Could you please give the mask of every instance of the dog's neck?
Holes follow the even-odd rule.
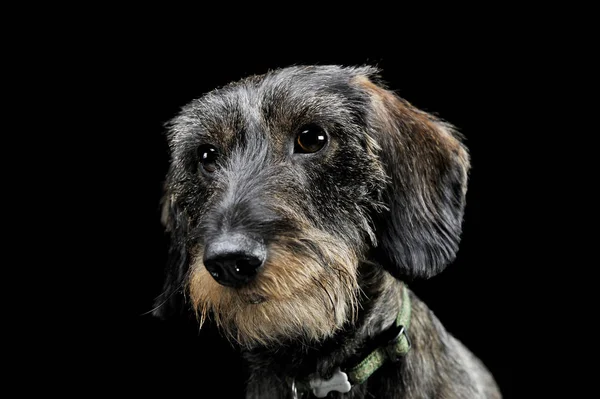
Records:
[[[401,298],[402,284],[386,272],[370,265],[361,269],[361,300],[358,316],[355,321],[349,323],[332,337],[317,344],[308,345],[303,343],[293,342],[274,348],[258,348],[247,352],[245,356],[249,363],[251,378],[251,383],[263,385],[275,380],[278,386],[290,386],[293,381],[307,380],[310,375],[317,375],[325,379],[329,379],[337,368],[350,367],[363,359],[374,349],[379,335],[395,323],[401,306]],[[265,386],[255,388],[264,392]]]

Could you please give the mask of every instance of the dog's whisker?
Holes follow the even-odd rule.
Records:
[[[322,289],[327,295],[330,301],[332,307],[333,313],[333,319],[335,323],[338,319],[337,314],[337,307],[332,298],[331,295],[324,285],[317,278],[313,277],[313,281],[319,285]]]
[[[155,301],[159,298],[163,296],[168,293],[168,295],[162,302],[157,305],[156,305],[150,310],[140,314],[140,316],[143,316],[148,315],[153,313],[159,309],[167,303],[173,296],[179,292],[185,292],[183,291],[179,291],[183,289],[185,282],[183,281],[178,285],[177,289],[175,289],[170,292],[166,291],[162,293],[156,297]]]

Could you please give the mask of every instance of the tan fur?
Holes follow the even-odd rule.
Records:
[[[379,121],[385,125],[386,131],[389,131],[393,121],[398,119],[390,116],[396,116],[413,124],[421,125],[424,129],[415,129],[415,131],[424,134],[429,134],[431,139],[435,141],[438,146],[444,146],[446,150],[457,153],[462,157],[468,156],[467,155],[460,143],[449,131],[450,126],[443,123],[436,119],[431,115],[416,108],[407,101],[397,96],[391,91],[384,89],[372,82],[365,76],[356,77],[356,83],[368,91],[371,95],[372,104]]]
[[[371,103],[374,113],[373,123],[381,128],[379,130],[389,132],[397,130],[394,121],[403,121],[410,131],[418,133],[411,137],[406,137],[406,142],[398,143],[400,148],[410,149],[417,146],[424,149],[430,147],[430,143],[434,143],[434,149],[446,159],[456,159],[466,176],[470,164],[469,155],[458,139],[454,135],[452,126],[413,106],[407,101],[399,97],[392,92],[377,85],[365,76],[355,77],[355,83],[364,88],[371,96]],[[423,186],[429,184],[426,173],[424,176]],[[466,179],[463,185],[463,193],[467,190]],[[432,154],[432,159],[436,159],[436,154]],[[398,133],[397,138],[404,137]]]
[[[334,334],[346,320],[354,318],[356,312],[358,289],[356,268],[358,263],[357,257],[352,248],[318,231],[308,231],[309,236],[313,242],[317,242],[326,259],[325,266],[315,257],[298,257],[291,248],[286,248],[286,238],[269,247],[269,257],[256,278],[247,286],[235,289],[219,285],[209,274],[202,262],[202,253],[196,254],[191,271],[188,287],[191,299],[201,324],[210,313],[214,316],[216,322],[229,337],[246,347],[279,343],[286,339],[303,339],[310,342],[323,339]]]

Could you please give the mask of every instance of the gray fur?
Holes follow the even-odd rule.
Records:
[[[443,270],[455,257],[460,237],[470,157],[459,136],[449,124],[418,110],[383,87],[373,67],[345,68],[334,66],[304,67],[298,66],[251,77],[213,91],[186,106],[169,125],[171,167],[167,177],[163,219],[172,241],[171,260],[162,297],[158,299],[155,315],[163,317],[187,307],[183,288],[196,268],[195,284],[205,301],[217,301],[229,295],[218,311],[256,311],[229,291],[219,291],[212,281],[204,288],[200,263],[194,257],[211,237],[239,232],[258,237],[272,250],[286,248],[295,256],[283,259],[306,259],[315,283],[299,289],[305,297],[330,299],[314,308],[317,314],[328,305],[326,317],[351,308],[340,322],[334,323],[327,329],[286,328],[287,335],[281,338],[276,323],[286,324],[286,317],[302,317],[281,312],[279,320],[265,319],[265,323],[273,323],[272,335],[241,342],[252,373],[247,388],[247,398],[285,398],[290,396],[292,381],[305,379],[314,372],[326,379],[336,369],[365,354],[365,347],[396,320],[405,277],[429,277]],[[413,347],[398,363],[387,363],[362,384],[354,387],[348,394],[330,393],[330,398],[497,398],[501,397],[493,378],[479,360],[443,328],[437,317],[412,293],[412,317],[409,332]],[[328,148],[309,157],[293,153],[293,142],[300,126],[318,122],[329,135]],[[208,176],[198,168],[197,148],[209,142],[221,151],[215,171]],[[348,257],[325,258],[337,248],[349,248]],[[227,334],[235,339],[235,326],[228,325]],[[294,281],[280,281],[284,286],[297,288]],[[346,258],[346,269],[332,266]],[[285,299],[300,302],[300,294]],[[233,325],[236,319],[223,317]],[[304,317],[305,325],[315,322]],[[317,232],[311,240],[307,232]],[[303,267],[302,261],[291,266]]]

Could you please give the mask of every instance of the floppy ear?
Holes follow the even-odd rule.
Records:
[[[375,259],[384,265],[396,278],[430,277],[442,271],[455,257],[460,239],[469,164],[469,156],[458,135],[450,125],[416,108],[364,75],[356,79],[360,87],[369,95],[370,110],[367,114],[368,133],[379,145],[379,158],[388,177],[388,182],[383,194],[389,210],[383,213],[378,223],[378,247],[374,251]]]
[[[161,221],[170,237],[170,245],[166,270],[165,281],[163,287],[163,291],[155,300],[152,314],[162,319],[166,319],[167,317],[182,313],[184,309],[185,297],[184,298],[185,278],[189,268],[188,259],[188,253],[186,247],[185,240],[187,229],[187,218],[177,207],[170,192],[167,187],[162,200],[162,206]]]

